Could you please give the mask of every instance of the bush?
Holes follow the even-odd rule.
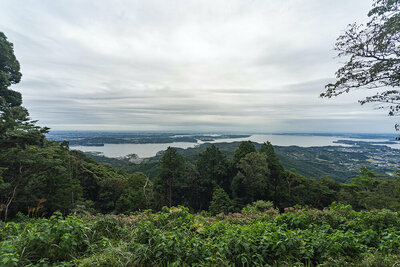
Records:
[[[268,210],[270,210],[274,209],[274,205],[271,201],[267,201],[259,200],[247,205],[242,209],[242,213],[245,214],[261,214]]]
[[[68,217],[64,219],[61,215],[56,215],[48,219],[31,219],[27,223],[20,224],[12,222],[7,223],[5,227],[1,229],[2,242],[0,244],[0,255],[9,255],[11,260],[11,254],[18,258],[18,264],[22,265],[39,263],[42,259],[47,259],[52,262],[70,261],[84,253],[88,246],[90,241],[90,236],[91,230],[85,222],[75,217]]]
[[[40,218],[31,218],[0,225],[0,265],[11,266],[44,266],[53,264],[59,266],[156,266],[163,265],[213,266],[217,265],[228,266],[302,266],[306,265],[311,266],[393,266],[399,262],[400,246],[400,231],[399,214],[386,210],[366,211],[356,212],[348,206],[334,204],[329,209],[319,210],[299,207],[286,209],[281,215],[275,210],[270,214],[272,203],[258,201],[244,208],[243,213],[220,214],[213,217],[206,214],[190,214],[186,207],[165,207],[158,213],[144,212],[129,216],[123,215],[111,215],[91,217],[86,220],[71,216],[64,218],[59,214],[48,219]]]

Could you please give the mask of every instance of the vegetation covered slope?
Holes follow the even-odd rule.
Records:
[[[400,218],[398,213],[387,210],[356,212],[348,206],[335,204],[324,210],[297,208],[290,208],[281,213],[271,207],[271,204],[258,202],[245,208],[242,213],[220,214],[212,217],[207,215],[193,215],[184,207],[165,208],[156,214],[149,211],[130,215],[83,217],[63,217],[59,214],[47,219],[28,219],[21,216],[18,221],[1,225],[0,238],[0,264],[8,266],[43,266],[48,265],[63,266],[246,266],[395,266],[400,260]]]
[[[36,121],[30,120],[28,111],[22,106],[22,97],[20,93],[9,88],[21,80],[20,66],[13,52],[13,45],[9,42],[4,34],[0,32],[0,219],[5,220],[16,215],[18,211],[28,213],[35,209],[40,202],[41,214],[50,214],[57,210],[68,213],[82,205],[104,212],[114,211],[116,199],[119,195],[128,177],[125,173],[115,171],[108,165],[98,163],[78,151],[70,151],[69,147],[67,142],[48,141],[44,135],[49,129],[36,126]]]

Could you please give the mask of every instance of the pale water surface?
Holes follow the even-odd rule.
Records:
[[[135,154],[142,158],[151,157],[156,155],[158,151],[166,150],[169,146],[179,148],[184,148],[195,147],[198,143],[182,142],[172,142],[174,143],[150,144],[104,144],[104,146],[71,146],[71,150],[72,149],[80,150],[84,152],[101,152],[104,156],[109,157],[118,157],[125,156],[131,154]]]
[[[269,141],[274,145],[281,146],[289,146],[294,145],[303,147],[320,146],[331,146],[335,145],[348,146],[343,144],[335,144],[334,141],[341,140],[373,141],[377,142],[384,141],[389,141],[385,139],[359,139],[328,136],[298,135],[285,135],[263,134],[256,134],[246,138],[218,139],[210,143],[233,142],[250,140],[254,142],[261,143]],[[173,142],[175,143],[152,144],[106,144],[100,147],[92,146],[71,146],[71,148],[87,152],[99,152],[108,157],[118,157],[125,156],[129,154],[136,154],[141,158],[151,157],[156,155],[157,152],[167,149],[170,145],[171,147],[184,148],[194,147],[204,142],[193,143],[187,142]],[[400,149],[400,144],[396,144],[394,145],[386,145],[394,148]]]

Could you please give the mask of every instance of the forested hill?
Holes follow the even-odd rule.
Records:
[[[314,177],[316,178],[329,177],[341,182],[351,182],[351,179],[358,173],[360,166],[365,166],[375,172],[383,174],[392,175],[400,162],[400,150],[381,145],[375,145],[365,142],[353,142],[351,147],[335,146],[313,147],[285,146],[274,146],[276,154],[286,169],[295,169],[298,173],[307,177]],[[162,152],[151,158],[140,159],[130,156],[118,158],[108,158],[95,153],[86,153],[96,161],[106,163],[131,173],[138,171],[144,172],[151,178],[157,177],[158,162],[163,153]],[[205,143],[197,147],[184,149],[178,148],[176,149],[188,162],[195,163],[199,154],[212,144]],[[234,142],[230,143],[214,143],[228,159],[232,159],[235,151],[239,146],[241,142]],[[257,143],[253,143],[257,150],[261,145]]]

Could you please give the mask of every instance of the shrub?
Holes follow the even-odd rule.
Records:
[[[267,201],[259,200],[247,205],[242,209],[242,213],[245,214],[258,214],[260,215],[264,213],[265,211],[269,210],[274,209],[274,206],[272,202],[271,201]]]

